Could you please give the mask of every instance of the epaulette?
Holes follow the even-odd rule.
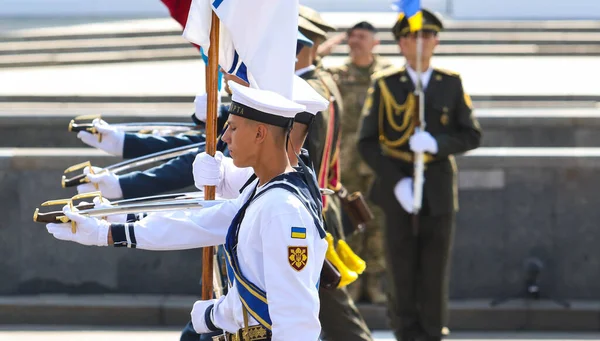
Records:
[[[439,68],[434,68],[434,70],[440,73],[445,75],[459,78],[460,76],[461,75],[457,72],[445,69]]]
[[[405,71],[405,67],[404,66],[400,67],[394,66],[390,66],[388,67],[383,69],[372,74],[371,78],[372,80],[376,80],[382,78],[386,78]]]

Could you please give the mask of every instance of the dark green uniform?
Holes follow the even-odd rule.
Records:
[[[481,132],[478,123],[473,115],[470,98],[464,91],[460,77],[455,73],[434,68],[425,93],[425,114],[426,130],[437,140],[438,152],[434,155],[426,154],[425,178],[422,208],[420,212],[418,235],[413,234],[410,214],[406,212],[398,202],[394,194],[394,187],[403,177],[413,177],[413,154],[410,150],[408,140],[414,131],[416,103],[413,93],[415,89],[405,68],[390,68],[374,76],[374,82],[368,93],[359,132],[358,149],[364,160],[373,170],[376,176],[369,194],[371,200],[383,209],[386,222],[384,232],[390,289],[389,309],[393,329],[398,340],[439,340],[446,321],[448,277],[448,268],[455,222],[455,213],[458,209],[456,174],[457,170],[453,155],[477,148],[480,144]]]
[[[326,179],[325,187],[335,183],[335,179],[340,175],[330,166],[335,163],[339,154],[338,150],[339,146],[341,120],[343,106],[339,92],[330,74],[320,69],[316,69],[305,73],[301,75],[314,89],[327,99],[333,98],[333,106],[317,114],[311,124],[305,146],[308,151],[318,179]],[[349,296],[345,288],[334,290],[320,289],[320,296],[321,303],[320,312],[320,319],[324,335],[323,340],[334,341],[359,341],[372,340],[370,332],[365,322],[353,301]],[[326,196],[324,206],[324,212],[327,229],[335,237],[339,236],[342,230],[341,221],[341,206],[337,196]],[[329,130],[334,134],[328,134]]]

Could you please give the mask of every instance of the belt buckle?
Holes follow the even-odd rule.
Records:
[[[234,334],[226,332],[223,339],[225,341],[241,341],[242,339],[242,337],[241,339],[238,333],[236,333]]]

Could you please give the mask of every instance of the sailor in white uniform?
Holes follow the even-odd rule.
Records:
[[[217,151],[214,157],[204,152],[198,154],[193,164],[193,169],[195,184],[197,188],[202,189],[206,186],[215,186],[217,195],[221,198],[226,198],[230,199],[237,198],[242,190],[254,173],[251,167],[240,168],[235,166],[232,158],[224,156],[221,152]],[[298,166],[298,157],[303,151],[301,149],[307,136],[309,127],[315,115],[328,107],[329,101],[324,98],[304,80],[298,76],[294,76],[294,84],[293,99],[295,102],[305,106],[306,110],[296,115],[288,146],[288,154],[292,166]],[[306,157],[305,164],[311,161]]]
[[[229,128],[222,139],[228,144],[236,168],[251,167],[258,178],[245,189],[239,197],[202,210],[183,212],[152,214],[135,223],[115,224],[81,215],[65,206],[64,214],[77,224],[77,233],[71,233],[70,224],[48,224],[46,229],[58,239],[74,241],[86,245],[106,246],[110,245],[153,250],[178,250],[225,244],[228,256],[228,272],[231,286],[226,295],[216,300],[197,301],[191,313],[194,328],[199,334],[221,329],[227,331],[230,339],[241,340],[241,334],[246,328],[247,340],[305,341],[318,339],[320,334],[318,284],[327,246],[321,213],[320,201],[314,197],[315,190],[302,172],[297,172],[290,164],[286,150],[287,135],[296,113],[304,111],[305,107],[272,92],[249,88],[230,82],[229,85],[233,93],[229,119]]]

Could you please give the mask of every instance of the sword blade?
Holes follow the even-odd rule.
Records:
[[[117,206],[110,208],[105,208],[91,209],[78,211],[79,214],[95,217],[101,217],[118,214],[126,214],[149,213],[175,211],[200,209],[207,208],[219,205],[226,200],[212,200],[208,201],[201,199],[186,199],[188,200],[167,201],[151,203]]]
[[[184,154],[190,151],[197,149],[202,146],[205,146],[205,142],[198,143],[172,149],[151,154],[128,160],[106,167],[104,168],[114,173],[119,173],[130,169],[160,161],[171,159]]]

